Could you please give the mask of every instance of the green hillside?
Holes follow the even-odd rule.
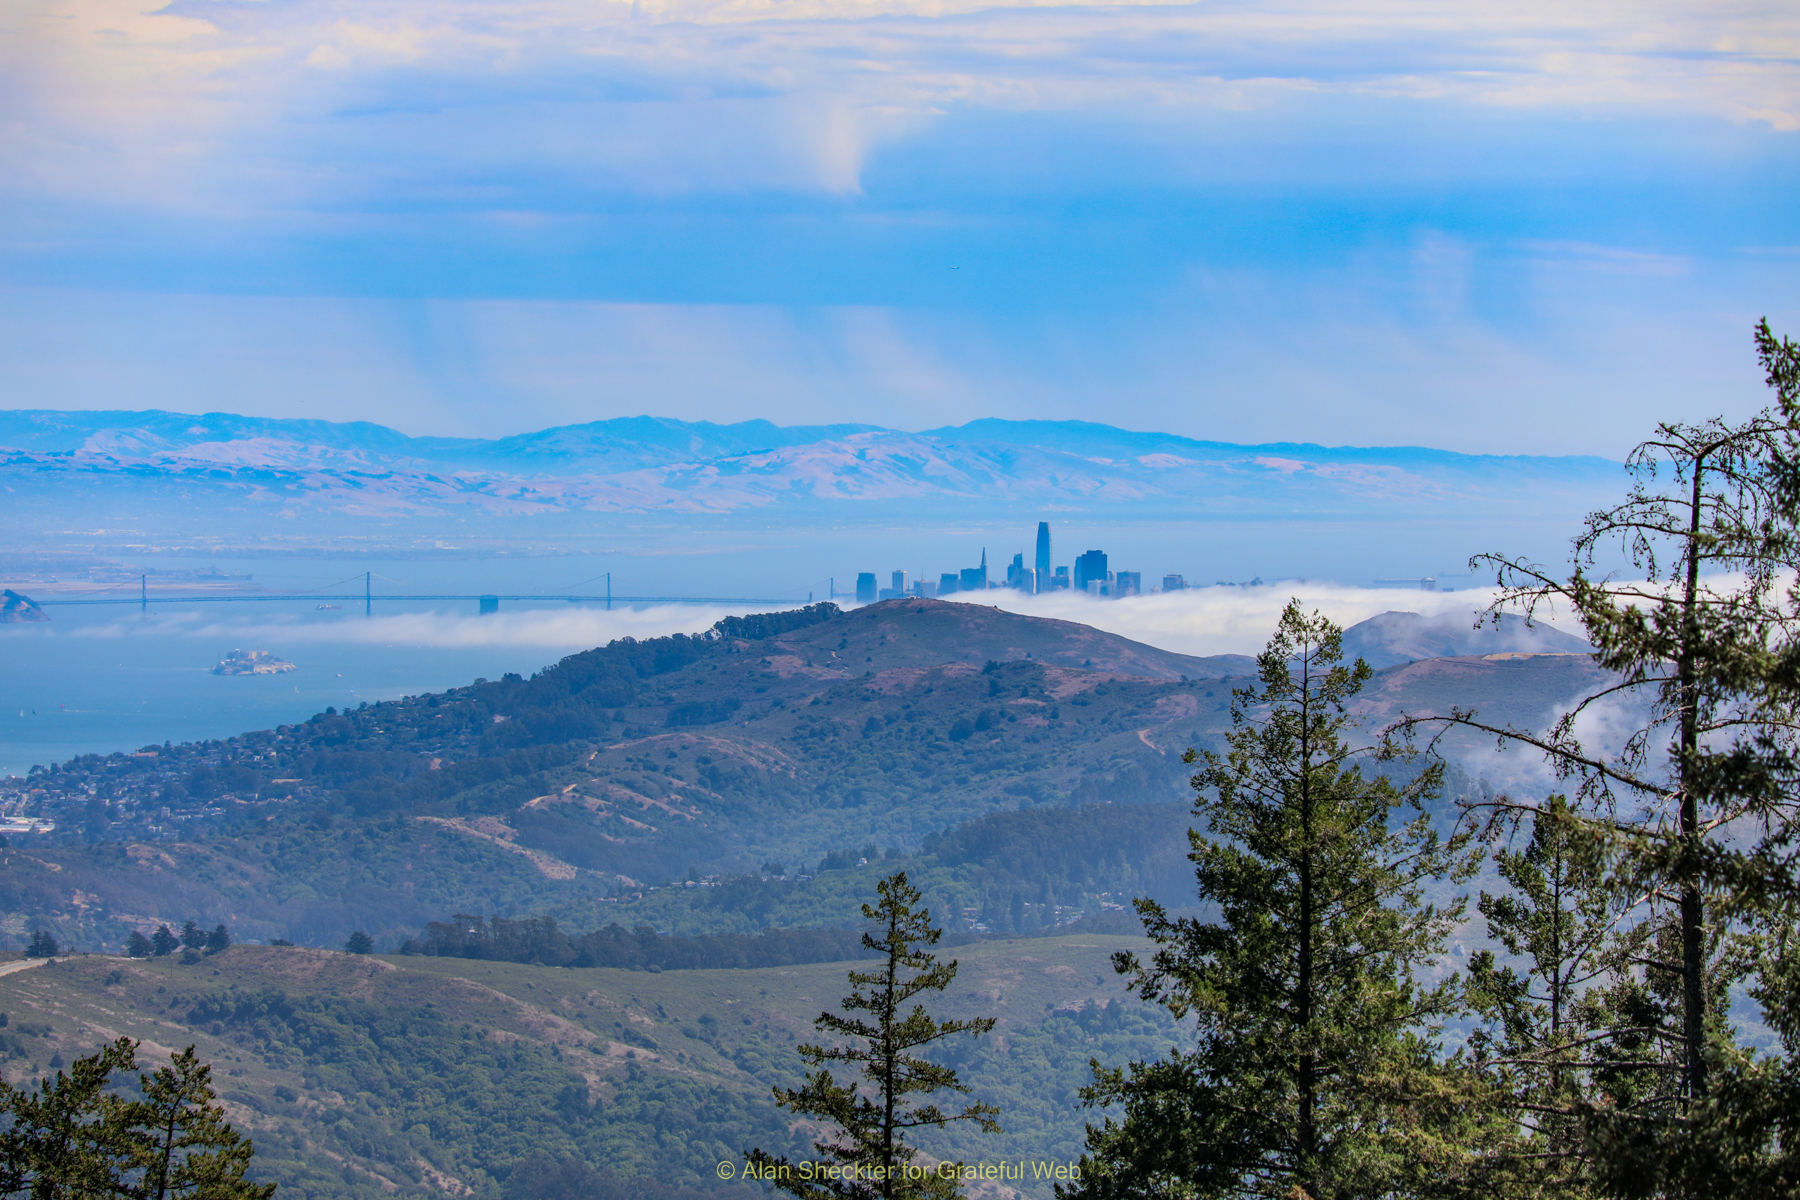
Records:
[[[797,1080],[796,1043],[846,990],[842,963],[750,970],[664,972],[563,968],[415,957],[368,958],[321,950],[241,946],[194,962],[79,957],[0,976],[0,1069],[15,1082],[61,1064],[122,1033],[142,1040],[152,1057],[194,1043],[210,1061],[232,1120],[256,1139],[258,1174],[281,1183],[285,1198],[451,1195],[553,1200],[557,1163],[563,1178],[657,1200],[689,1192],[720,1198],[752,1195],[753,1183],[720,1183],[715,1170],[751,1146],[805,1155],[806,1139],[767,1098],[770,1086]],[[1079,1154],[1085,1113],[1075,1097],[1093,1056],[1108,1064],[1163,1052],[1176,1034],[1165,1018],[1124,997],[1108,958],[1136,940],[1089,936],[992,942],[958,948],[962,971],[941,1006],[946,1015],[999,1015],[995,1035],[951,1051],[978,1098],[1001,1105],[1006,1134],[989,1139],[961,1132],[924,1143],[933,1156],[992,1161],[1070,1160]],[[1027,1195],[1049,1196],[1049,1185],[1026,1183]]]
[[[583,931],[616,921],[681,932],[847,923],[868,880],[854,877],[859,860],[904,861],[960,928],[1032,929],[1160,888],[1183,853],[1179,809],[1190,800],[1182,750],[1218,744],[1234,681],[1182,674],[1239,662],[1190,659],[1080,626],[957,603],[894,600],[843,614],[830,605],[723,621],[704,634],[615,643],[566,658],[529,679],[512,676],[216,741],[76,760],[30,778],[18,806],[58,821],[56,834],[16,836],[0,878],[0,932],[18,944],[39,925],[85,949],[118,948],[130,932],[188,919],[229,925],[242,938],[333,945],[364,928],[388,948],[450,913],[550,914]],[[1401,711],[1474,703],[1497,720],[1531,723],[1593,678],[1585,657],[1435,660],[1381,672],[1357,708],[1371,729]],[[978,855],[932,841],[972,822],[1018,819]],[[1145,810],[1103,818],[1065,815],[1107,807]],[[1059,846],[1072,838],[1086,858],[1071,862]]]

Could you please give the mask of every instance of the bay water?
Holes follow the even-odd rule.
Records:
[[[366,617],[360,599],[177,603],[138,606],[49,604],[49,622],[0,626],[0,776],[17,775],[82,754],[137,750],[147,745],[216,738],[303,720],[316,713],[453,687],[514,672],[527,676],[561,658],[621,636],[650,637],[703,630],[725,614],[771,607],[688,604],[614,605],[547,600],[505,601],[500,612],[481,615],[477,601],[428,601],[380,597]],[[233,649],[262,650],[295,664],[295,671],[268,675],[214,675],[214,666]]]

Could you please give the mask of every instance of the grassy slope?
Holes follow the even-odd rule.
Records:
[[[413,958],[370,959],[323,951],[242,946],[194,963],[80,957],[0,977],[5,1075],[22,1080],[120,1034],[142,1039],[152,1057],[195,1042],[209,1061],[234,1122],[255,1136],[260,1173],[280,1181],[286,1198],[450,1194],[501,1195],[508,1169],[531,1154],[575,1157],[620,1174],[748,1196],[750,1184],[719,1185],[713,1168],[752,1145],[803,1154],[807,1147],[767,1097],[770,1086],[797,1080],[796,1041],[811,1036],[810,1020],[846,991],[843,963],[762,970],[645,973]],[[960,1132],[928,1143],[936,1155],[974,1160],[1073,1158],[1087,1114],[1075,1097],[1092,1055],[1110,1063],[1165,1051],[1173,1028],[1130,1001],[1108,1013],[1083,1006],[1123,995],[1108,958],[1137,940],[1089,936],[983,944],[954,950],[962,971],[937,1010],[948,1016],[997,1015],[1002,1025],[986,1042],[952,1050],[976,1097],[1001,1104],[1008,1133],[992,1139]]]

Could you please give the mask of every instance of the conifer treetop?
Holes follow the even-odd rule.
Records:
[[[954,1068],[931,1062],[917,1051],[957,1034],[984,1035],[996,1026],[994,1017],[937,1021],[917,999],[928,993],[944,991],[957,975],[957,961],[939,962],[930,949],[942,936],[904,871],[878,882],[876,903],[862,905],[863,916],[874,926],[863,934],[863,944],[883,957],[876,969],[848,971],[852,992],[841,1001],[844,1015],[825,1011],[814,1024],[833,1041],[800,1045],[798,1053],[811,1068],[802,1088],[773,1090],[778,1105],[836,1128],[813,1143],[820,1158],[804,1165],[754,1149],[746,1156],[756,1176],[804,1200],[944,1200],[961,1194],[953,1172],[915,1161],[919,1151],[905,1140],[908,1132],[970,1120],[985,1132],[1000,1133],[996,1107],[975,1101],[950,1112],[924,1097],[942,1093],[969,1094]],[[830,1064],[841,1064],[861,1077],[839,1083]]]

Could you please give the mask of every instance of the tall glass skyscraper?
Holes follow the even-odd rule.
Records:
[[[1049,590],[1049,580],[1052,574],[1051,553],[1051,538],[1049,522],[1039,522],[1036,541],[1035,562],[1037,589],[1043,591]]]
[[[1091,550],[1076,558],[1074,569],[1074,590],[1079,592],[1088,590],[1088,583],[1097,581],[1104,587],[1108,582],[1108,557],[1103,551]]]

